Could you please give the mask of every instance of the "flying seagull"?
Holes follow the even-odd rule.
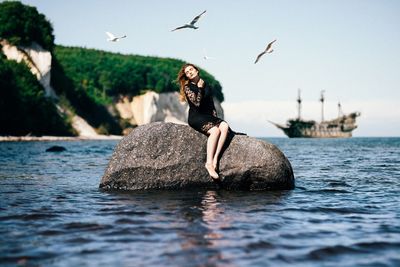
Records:
[[[170,31],[175,31],[180,29],[187,28],[197,29],[199,28],[194,25],[206,11],[206,10],[204,11],[193,19],[189,24],[186,24],[182,26],[176,28]]]
[[[204,54],[203,57],[204,60],[213,59],[215,58],[213,57],[208,56],[205,49],[203,49]]]
[[[266,48],[263,52],[258,55],[254,63],[255,64],[257,63],[262,56],[266,53],[271,53],[275,50],[271,49],[272,44],[276,41],[276,39],[274,40],[268,44]]]
[[[118,37],[117,37],[113,34],[109,32],[106,32],[107,36],[108,36],[107,41],[114,42],[116,42],[123,38],[124,38],[128,37],[125,35]]]

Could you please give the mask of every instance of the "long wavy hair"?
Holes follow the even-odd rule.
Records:
[[[179,83],[180,91],[180,95],[179,97],[180,101],[184,102],[187,101],[184,89],[185,85],[186,85],[189,83],[189,79],[187,77],[185,73],[185,69],[189,66],[191,66],[197,70],[199,73],[199,69],[194,65],[190,63],[185,63],[181,68],[178,73],[177,80],[178,85]]]

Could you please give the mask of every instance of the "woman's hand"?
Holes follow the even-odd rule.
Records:
[[[200,78],[197,84],[197,85],[199,88],[203,88],[204,84],[204,81]]]

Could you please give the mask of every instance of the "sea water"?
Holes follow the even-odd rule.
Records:
[[[296,180],[296,188],[290,191],[238,192],[207,190],[108,192],[100,190],[98,186],[117,141],[11,142],[0,142],[0,265],[5,266],[400,266],[400,138],[299,139],[275,138],[260,138],[278,146],[291,162]],[[64,146],[67,150],[59,153],[50,153],[45,150],[54,145]]]

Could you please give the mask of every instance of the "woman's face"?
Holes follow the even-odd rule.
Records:
[[[191,65],[187,66],[184,70],[184,72],[186,76],[189,80],[191,80],[198,76],[198,71],[192,66]]]

